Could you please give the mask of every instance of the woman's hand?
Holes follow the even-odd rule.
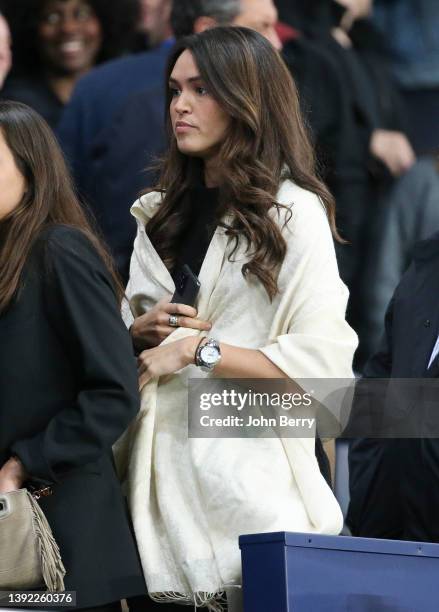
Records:
[[[135,347],[140,350],[147,348],[156,347],[174,331],[175,327],[169,325],[169,319],[170,315],[176,315],[178,318],[178,327],[184,327],[202,331],[209,331],[211,328],[211,323],[197,319],[197,312],[195,308],[182,304],[170,303],[170,298],[165,298],[157,303],[151,310],[137,318],[135,320],[131,328],[131,334]]]
[[[200,337],[196,336],[183,339],[158,347],[143,351],[138,358],[139,388],[142,389],[151,379],[174,373],[192,363],[194,363],[196,349],[200,341]]]
[[[28,476],[21,461],[15,457],[11,457],[3,466],[0,470],[0,493],[6,493],[20,489]]]

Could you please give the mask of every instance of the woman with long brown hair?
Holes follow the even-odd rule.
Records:
[[[135,362],[129,337],[120,318],[121,291],[108,256],[91,229],[74,193],[62,155],[50,128],[36,112],[17,102],[0,102],[0,495],[29,485],[52,493],[39,501],[59,546],[66,572],[65,585],[67,590],[76,592],[78,609],[100,608],[104,612],[118,612],[122,598],[145,594],[144,582],[118,481],[114,470],[111,447],[137,412],[139,403]]]
[[[142,403],[139,417],[118,448],[120,467],[125,470],[135,531],[150,595],[160,601],[181,601],[222,611],[221,594],[226,590],[230,609],[240,580],[239,533],[282,530],[338,533],[342,525],[341,511],[315,460],[314,438],[262,439],[188,438],[187,404],[189,378],[302,379],[352,376],[351,364],[357,338],[345,321],[347,292],[338,275],[331,232],[336,236],[333,199],[315,174],[314,155],[300,116],[296,89],[285,65],[272,45],[259,34],[244,28],[219,27],[181,41],[171,56],[168,72],[169,88],[167,114],[169,147],[156,190],[141,197],[131,209],[139,224],[123,315],[138,349]],[[187,264],[202,284],[195,307],[170,302]]]

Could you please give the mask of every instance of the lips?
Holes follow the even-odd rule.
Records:
[[[196,127],[192,125],[182,121],[177,121],[175,125],[175,130],[176,134],[182,134],[187,132],[195,128]]]
[[[58,48],[62,54],[69,55],[80,53],[84,50],[84,42],[77,40],[72,41],[68,41],[60,44]]]

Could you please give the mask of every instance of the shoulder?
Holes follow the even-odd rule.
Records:
[[[90,240],[83,231],[76,227],[62,224],[56,224],[45,227],[38,238],[39,242],[43,243],[55,252],[69,251],[94,249]]]
[[[99,291],[106,286],[105,292],[111,289],[111,293],[115,295],[117,291],[111,273],[96,247],[87,235],[80,229],[64,225],[54,225],[44,229],[41,233],[35,246],[34,252],[38,254],[36,261],[41,262],[39,274],[47,290],[52,293],[59,291],[63,294],[76,295],[74,299],[83,297],[87,293]]]
[[[329,226],[326,210],[320,198],[314,193],[299,186],[290,180],[284,180],[281,185],[276,197],[277,202],[287,208],[282,208],[280,214],[282,221],[286,221],[290,229],[299,224],[316,222],[317,225]]]
[[[163,199],[163,193],[156,191],[152,191],[140,197],[131,207],[131,214],[139,221],[145,224],[152,218],[157,211]]]
[[[118,77],[124,70],[129,69],[134,65],[140,64],[143,65],[144,54],[140,54],[139,57],[133,56],[119,58],[102,64],[94,68],[81,78],[78,84],[78,88],[83,89],[93,88],[94,87]],[[147,63],[146,57],[145,62]]]
[[[95,270],[106,270],[104,262],[88,236],[80,229],[70,226],[57,224],[46,228],[42,231],[37,241],[37,249],[44,254],[45,263],[53,270],[57,271],[68,270],[72,270],[78,266],[91,268]]]
[[[35,85],[35,80],[28,77],[21,76],[23,77],[14,77],[7,79],[3,88],[1,92],[3,98],[7,98],[8,96],[17,92],[27,91],[29,88],[33,88]]]
[[[51,98],[53,95],[44,80],[34,77],[24,77],[16,77],[7,81],[1,92],[2,99],[12,99],[30,104],[35,100]]]
[[[146,83],[149,75],[151,72],[160,72],[161,68],[156,62],[161,55],[154,51],[149,51],[132,55],[112,60],[93,69],[80,79],[76,88],[75,94],[90,93],[92,90],[98,92],[111,85],[118,85],[120,79],[131,75],[133,79],[137,79],[141,75]],[[108,95],[108,89],[104,92]]]
[[[276,200],[286,208],[280,208],[276,213],[277,221],[281,228],[282,234],[288,246],[288,257],[292,262],[298,258],[323,262],[329,258],[335,260],[334,241],[326,211],[321,199],[314,193],[302,188],[290,181],[285,181],[281,187]]]
[[[153,85],[141,90],[135,91],[129,96],[118,114],[118,117],[129,115],[133,122],[143,119],[149,122],[148,128],[151,129],[151,120],[155,118],[162,121],[163,110],[165,95],[162,85]]]

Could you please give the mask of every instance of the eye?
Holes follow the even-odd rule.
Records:
[[[50,25],[55,25],[59,24],[61,20],[61,16],[60,12],[56,11],[52,11],[47,13],[42,17],[42,22],[47,24]]]
[[[196,88],[196,93],[202,96],[206,95],[208,94],[208,90],[204,87],[203,86],[199,86],[197,87]]]
[[[177,88],[173,87],[169,87],[170,94],[172,98],[178,97],[180,94],[181,92],[182,91]]]
[[[88,20],[92,17],[93,13],[91,7],[85,5],[77,9],[75,16],[75,17],[77,21],[86,21]]]
[[[89,20],[94,14],[92,8],[86,5],[84,5],[77,8],[74,12],[72,16],[73,19],[78,22],[85,22]],[[66,18],[60,10],[54,10],[50,11],[43,15],[42,20],[43,23],[54,26],[58,25],[62,20]]]

